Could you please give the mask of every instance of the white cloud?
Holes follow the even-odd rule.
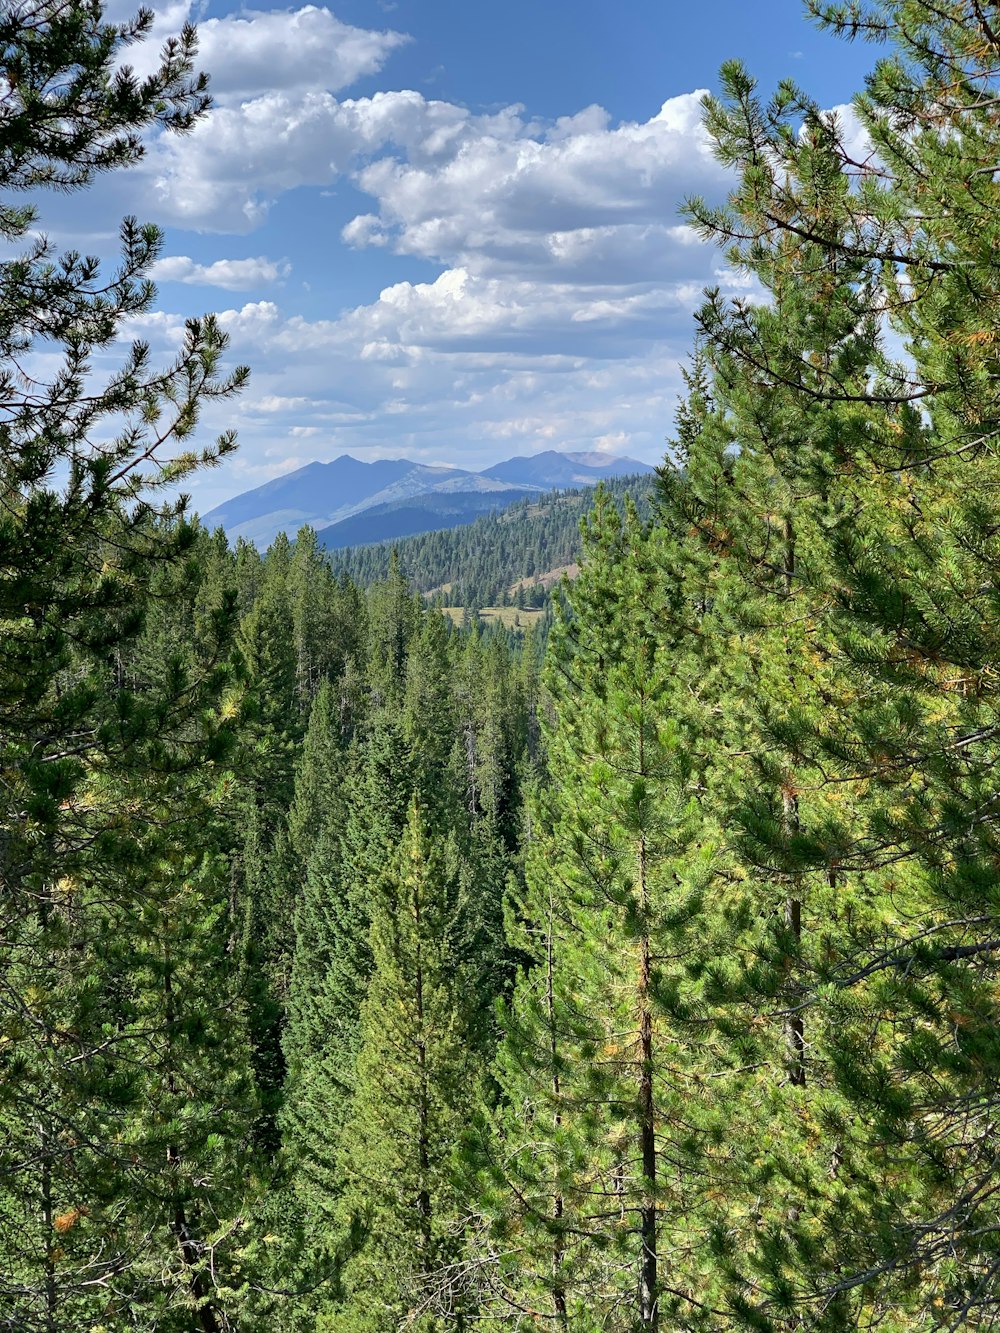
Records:
[[[164,137],[155,143],[145,170],[152,179],[159,214],[179,224],[210,230],[247,231],[260,224],[278,195],[301,186],[325,187],[347,173],[378,206],[349,223],[344,238],[352,245],[391,243],[398,252],[454,262],[470,252],[489,253],[496,262],[544,262],[544,237],[589,229],[596,239],[605,228],[626,225],[650,229],[649,237],[675,230],[677,203],[684,193],[722,179],[700,125],[700,93],[670,98],[650,120],[610,127],[605,112],[595,107],[546,127],[525,118],[519,106],[481,117],[451,103],[428,100],[415,91],[382,92],[367,98],[339,100],[320,88],[297,93],[279,89],[238,104],[217,107],[184,138]]]
[[[680,383],[678,364],[690,345],[692,308],[699,302],[702,282],[698,278],[634,292],[610,290],[594,301],[594,289],[477,275],[449,269],[434,282],[393,284],[374,301],[331,319],[308,320],[269,301],[249,301],[219,315],[231,339],[230,360],[249,362],[253,368],[250,393],[219,410],[218,426],[236,425],[249,470],[205,475],[196,496],[203,511],[256,480],[266,479],[308,445],[308,458],[331,458],[344,451],[360,456],[450,457],[464,466],[485,466],[501,455],[551,449],[624,453],[654,462],[662,458]],[[712,252],[704,252],[704,281],[712,281]],[[206,411],[205,430],[212,427],[215,408]]]
[[[301,411],[310,407],[319,401],[303,395],[293,396],[286,396],[275,394],[268,394],[261,397],[253,397],[247,401],[246,406],[253,411],[263,413],[281,413]]]
[[[864,162],[874,158],[874,146],[867,131],[860,121],[853,105],[848,103],[834,106],[828,114],[835,117],[843,147],[851,159],[856,162]]]
[[[398,252],[452,261],[472,251],[500,262],[549,262],[559,249],[545,238],[563,238],[563,259],[572,263],[573,246],[564,244],[567,237],[580,237],[579,251],[589,242],[616,240],[616,229],[627,224],[642,229],[646,238],[668,236],[674,229],[677,205],[684,192],[721,177],[700,124],[700,93],[690,93],[668,100],[651,120],[608,127],[606,114],[597,107],[560,122],[548,134],[509,116],[482,124],[470,123],[445,160],[429,161],[391,156],[372,162],[358,173],[358,185],[379,202],[379,212],[350,225],[347,238],[354,244],[391,235]]]
[[[620,430],[598,437],[594,442],[594,450],[599,454],[605,454],[614,457],[628,454],[631,438],[628,432]]]
[[[249,291],[259,286],[273,284],[287,277],[292,269],[287,261],[274,261],[261,257],[242,259],[221,259],[207,265],[199,264],[185,256],[169,256],[156,262],[149,273],[156,282],[168,281],[213,286],[233,291]]]
[[[178,225],[216,231],[245,232],[260,224],[278,195],[301,186],[325,186],[350,170],[359,159],[394,143],[423,157],[443,152],[469,115],[448,103],[428,102],[414,92],[379,93],[370,98],[340,101],[325,91],[315,90],[300,94],[272,92],[237,105],[215,108],[184,137],[162,136],[155,141],[142,169],[153,186],[157,215]]]
[[[319,89],[335,92],[352,86],[357,80],[377,73],[391,54],[411,40],[399,31],[358,28],[340,20],[325,6],[306,5],[297,9],[247,10],[215,18],[197,20],[198,38],[197,67],[209,72],[211,93],[217,103],[233,102],[283,88],[299,91]],[[158,66],[161,47],[167,39],[178,35],[184,23],[196,18],[193,0],[172,0],[156,9],[150,39],[128,51],[128,62],[141,74],[148,74]],[[132,15],[135,5],[124,0],[116,0],[110,8],[120,21]]]
[[[338,91],[380,70],[390,54],[410,40],[402,33],[359,28],[340,21],[328,8],[309,5],[294,11],[249,11],[199,22],[199,62],[210,72],[212,94],[219,102],[256,95],[265,89],[318,89]]]
[[[341,99],[336,90],[375,68],[399,45],[397,35],[345,28],[328,10],[308,7],[289,13],[250,13],[201,25],[205,63],[214,69],[218,105],[188,136],[155,138],[142,170],[152,215],[178,227],[210,232],[249,232],[264,222],[278,197],[300,188],[320,227],[325,194],[346,180],[368,198],[339,235],[347,246],[395,253],[388,272],[405,275],[350,309],[320,319],[295,312],[298,284],[276,300],[267,289],[288,275],[288,265],[263,258],[200,263],[181,254],[160,262],[156,275],[180,283],[208,283],[249,294],[218,317],[231,338],[231,361],[252,364],[251,388],[240,401],[207,407],[204,428],[238,427],[242,454],[226,472],[199,479],[196,499],[203,512],[228,495],[307,461],[348,451],[364,457],[406,456],[484,466],[503,455],[556,448],[662,458],[680,383],[678,364],[690,346],[693,312],[707,283],[737,292],[739,282],[678,218],[686,193],[719,194],[726,181],[701,128],[700,93],[672,97],[646,119],[617,123],[598,105],[547,123],[514,105],[487,115],[407,89]],[[165,348],[184,328],[179,314],[136,320],[133,329]],[[332,234],[330,264],[347,259]],[[347,42],[336,66],[328,58],[340,37]],[[406,258],[421,260],[418,278]]]

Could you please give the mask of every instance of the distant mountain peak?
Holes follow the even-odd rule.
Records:
[[[448,492],[479,493],[503,491],[529,493],[593,484],[603,478],[653,470],[648,465],[595,452],[566,454],[551,449],[532,456],[516,456],[476,473],[445,464],[424,464],[401,458],[364,461],[345,453],[327,462],[316,460],[232,498],[204,516],[208,526],[223,526],[231,540],[240,537],[266,548],[281,531],[292,537],[304,524],[321,530],[378,506],[391,505],[411,498]]]
[[[603,468],[610,465],[619,468],[627,465],[629,471],[640,473],[650,470],[650,466],[628,456],[612,455],[597,450],[580,452],[568,452],[562,455],[573,462],[585,466]]]

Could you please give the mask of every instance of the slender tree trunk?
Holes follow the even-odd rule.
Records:
[[[415,891],[414,905],[417,939],[416,949],[415,996],[418,1025],[417,1053],[419,1073],[418,1136],[418,1161],[421,1184],[418,1195],[418,1206],[423,1254],[422,1263],[425,1276],[429,1276],[432,1269],[431,1240],[431,1200],[429,1188],[430,1162],[429,1127],[429,1084],[427,1066],[427,1053],[424,1026],[424,1007],[421,944],[421,912],[419,885]]]
[[[546,958],[546,998],[552,1080],[552,1089],[556,1110],[554,1116],[555,1132],[557,1136],[563,1119],[559,1111],[560,1083],[557,1061],[557,1047],[554,996],[554,943],[553,906],[550,892]],[[561,1193],[556,1191],[553,1201],[553,1218],[557,1225],[553,1247],[552,1263],[553,1281],[552,1294],[554,1310],[559,1328],[568,1329],[568,1314],[567,1295],[561,1271],[565,1253],[565,1244],[558,1226],[564,1214],[564,1202]]]
[[[222,1333],[215,1311],[209,1300],[210,1292],[209,1284],[199,1266],[199,1255],[183,1205],[178,1200],[170,1225],[179,1247],[184,1262],[188,1269],[191,1291],[197,1303],[197,1315],[203,1333]],[[172,1050],[175,1016],[169,948],[166,952],[166,963],[164,979],[165,1020],[168,1048],[168,1090],[173,1097],[176,1093],[176,1082],[173,1070]],[[167,1162],[176,1170],[180,1163],[180,1150],[174,1145],[167,1145]]]
[[[45,1327],[46,1333],[58,1333],[57,1314],[57,1290],[54,1248],[54,1217],[49,1140],[44,1124],[39,1123],[38,1128],[41,1157],[41,1201],[44,1255],[44,1275]]]
[[[639,850],[640,906],[643,924],[640,942],[638,990],[639,1006],[639,1093],[640,1143],[643,1175],[640,1220],[641,1251],[639,1285],[639,1316],[641,1329],[655,1330],[658,1326],[657,1275],[657,1223],[655,1199],[656,1172],[655,1109],[653,1086],[653,1032],[650,1002],[651,970],[650,942],[648,932],[648,893],[645,837],[642,837]]]
[[[806,1081],[804,1020],[801,1010],[790,1014],[786,1021],[785,1031],[790,1083],[794,1086],[803,1087]],[[802,933],[802,901],[794,890],[786,899],[784,911],[785,926],[792,938],[797,952],[800,945]],[[784,580],[786,597],[790,599],[793,594],[796,556],[794,528],[790,519],[786,519],[784,525],[785,558]],[[800,829],[797,795],[789,784],[782,793],[784,830],[786,838],[794,837]]]
[[[473,723],[470,719],[466,724],[465,729],[466,762],[467,766],[467,788],[468,808],[470,816],[475,819],[479,805],[479,793],[477,783],[477,752],[475,731]]]
[[[653,1030],[651,1004],[651,954],[649,932],[648,852],[645,833],[640,836],[637,865],[641,928],[638,985],[639,1029],[639,1122],[643,1181],[640,1226],[639,1318],[641,1329],[655,1331],[658,1325],[656,1177],[655,1106],[653,1084]],[[646,773],[644,727],[640,718],[639,737],[639,772]]]
[[[652,1077],[653,1051],[652,1017],[649,1005],[650,967],[650,950],[648,937],[644,932],[640,948],[640,1085],[639,1094],[640,1132],[643,1178],[643,1194],[640,1231],[642,1245],[639,1289],[640,1327],[654,1331],[658,1325],[657,1302],[657,1224],[655,1200],[656,1169],[655,1112]]]
[[[198,1268],[199,1255],[197,1246],[191,1234],[185,1211],[182,1206],[178,1206],[175,1210],[171,1228],[177,1240],[185,1263],[189,1267],[191,1290],[198,1304],[197,1314],[203,1333],[221,1333],[215,1310],[208,1300],[209,1294],[209,1287],[204,1275]],[[178,1161],[177,1149],[171,1146],[168,1150],[168,1160]]]
[[[805,1087],[806,1081],[804,1019],[801,1011],[790,1013],[786,1021],[786,1044],[789,1067],[789,1080],[793,1086]],[[785,904],[785,924],[797,947],[801,940],[802,931],[801,916],[801,899],[789,896]]]

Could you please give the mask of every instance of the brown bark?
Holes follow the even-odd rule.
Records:
[[[806,1086],[804,1018],[802,1012],[792,1012],[786,1020],[785,1033],[790,1082],[794,1086]],[[786,899],[784,913],[785,925],[798,952],[802,933],[802,901],[794,890]],[[784,581],[786,597],[791,598],[794,584],[796,557],[794,528],[790,520],[786,518],[784,526],[785,560]],[[798,798],[790,785],[783,791],[783,817],[785,837],[790,839],[800,832]]]
[[[789,1080],[793,1086],[805,1087],[806,1080],[804,1020],[802,1012],[791,1012],[786,1020],[786,1043],[789,1067]],[[797,946],[801,938],[802,929],[801,918],[801,900],[796,897],[789,897],[785,904],[785,924]]]
[[[546,996],[553,1095],[556,1108],[554,1122],[557,1134],[562,1120],[559,1110],[560,1083],[557,1062],[554,990],[553,909],[550,895],[546,963]],[[553,1280],[552,1295],[555,1314],[560,1328],[568,1328],[568,1314],[567,1293],[561,1277],[561,1270],[565,1249],[561,1234],[557,1229],[553,1246],[552,1264]],[[557,1223],[563,1218],[564,1204],[561,1193],[556,1192],[553,1202],[553,1219]]]
[[[198,1247],[191,1235],[184,1208],[179,1206],[175,1210],[171,1228],[178,1242],[185,1264],[189,1267],[191,1291],[198,1303],[197,1315],[203,1333],[221,1333],[221,1327],[217,1319],[215,1310],[209,1301],[210,1289],[204,1274],[198,1267]],[[176,1149],[170,1148],[169,1153],[175,1153]]]
[[[655,1194],[657,1169],[655,1134],[655,1103],[653,1085],[653,1030],[651,1000],[651,954],[649,934],[649,916],[648,855],[645,834],[640,835],[638,855],[638,893],[641,925],[638,984],[639,1032],[639,1128],[643,1179],[640,1218],[639,1319],[641,1328],[655,1333],[658,1326],[658,1280],[657,1225]],[[646,773],[644,733],[640,723],[639,736],[639,766],[641,772]]]
[[[197,1303],[197,1315],[203,1333],[221,1333],[221,1327],[216,1316],[216,1312],[209,1300],[211,1289],[203,1271],[199,1267],[198,1247],[192,1235],[184,1207],[178,1201],[170,1226],[179,1246],[183,1260],[188,1269],[191,1291]],[[168,1049],[171,1043],[175,1015],[169,950],[167,950],[164,981],[165,1021]],[[178,1167],[180,1162],[180,1151],[175,1145],[167,1147],[167,1161],[173,1167]],[[172,1096],[176,1093],[176,1082],[172,1066],[172,1056],[168,1053],[168,1089]]]
[[[652,1078],[653,1044],[652,1017],[649,1002],[650,979],[650,950],[648,936],[644,933],[641,941],[639,986],[640,1002],[640,1082],[639,1093],[640,1137],[643,1177],[643,1198],[640,1217],[641,1250],[639,1292],[640,1328],[654,1330],[658,1327],[657,1301],[657,1242],[656,1211],[654,1194],[656,1179],[655,1108]]]
[[[424,1020],[423,976],[421,950],[421,907],[419,877],[414,894],[414,909],[417,941],[416,947],[415,992],[418,1027],[417,1051],[419,1072],[418,1134],[418,1161],[421,1185],[418,1195],[418,1210],[420,1221],[424,1272],[429,1275],[432,1267],[431,1243],[432,1207],[429,1186],[430,1167],[429,1116],[430,1099]]]
[[[45,1283],[45,1333],[57,1333],[57,1307],[56,1262],[54,1251],[54,1214],[51,1173],[51,1162],[48,1138],[44,1125],[39,1124],[39,1133],[41,1156],[41,1195],[43,1238],[45,1253],[44,1263]]]

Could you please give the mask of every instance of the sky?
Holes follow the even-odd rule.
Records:
[[[765,92],[790,75],[826,107],[847,103],[873,61],[871,48],[846,44],[811,27],[798,0],[592,0],[337,0],[336,5],[258,9],[172,0],[156,12],[154,41],[133,54],[138,70],[153,63],[157,44],[190,17],[200,26],[200,63],[210,74],[215,106],[190,135],[153,137],[141,164],[70,200],[44,200],[40,225],[60,243],[111,258],[119,218],[128,212],[165,228],[155,308],[128,328],[166,361],[189,316],[215,310],[230,336],[230,362],[250,364],[251,382],[239,399],[205,413],[202,434],[236,426],[240,452],[189,484],[198,511],[316,459],[398,457],[479,469],[508,456],[550,449],[600,451],[655,462],[663,457],[702,291],[711,284],[737,295],[745,282],[685,225],[678,210],[691,193],[722,199],[727,184],[700,127],[700,99],[726,58],[743,58]]]

